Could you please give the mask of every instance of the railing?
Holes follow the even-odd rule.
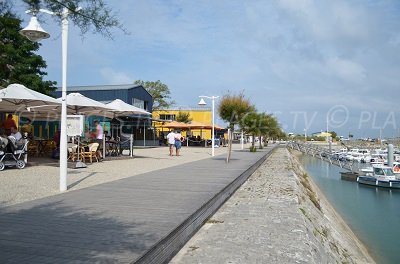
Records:
[[[337,155],[332,155],[332,153],[327,149],[321,147],[314,144],[301,142],[300,142],[291,141],[287,143],[287,147],[293,149],[297,150],[303,153],[320,159],[330,163],[331,164],[339,166],[341,168],[354,172],[354,170],[358,170],[359,168],[358,167],[353,160],[351,161],[344,159],[339,158]]]

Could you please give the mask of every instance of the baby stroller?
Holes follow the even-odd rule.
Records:
[[[27,149],[28,141],[25,142],[21,144],[19,144],[13,136],[8,136],[7,138],[1,137],[0,138],[0,171],[4,170],[5,167],[12,167],[16,166],[17,168],[22,169],[24,168],[26,164],[23,159],[25,154],[27,154]]]

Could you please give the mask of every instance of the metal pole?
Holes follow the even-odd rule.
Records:
[[[24,134],[24,146],[26,146],[25,152],[24,155],[24,161],[26,165],[28,161],[28,146],[29,142],[27,138],[28,137],[28,133],[26,131]]]
[[[393,164],[394,154],[393,155],[394,151],[394,147],[393,144],[389,144],[388,147],[388,152],[387,156],[388,166],[392,168],[393,168]]]
[[[216,155],[215,154],[214,149],[215,145],[214,130],[214,110],[215,102],[215,98],[213,95],[212,100],[212,156]]]
[[[228,139],[227,137],[228,143],[228,148],[230,147],[230,136],[231,138],[230,128],[228,128]],[[230,154],[229,148],[228,150],[226,160],[227,164],[228,162],[229,164]]]
[[[131,134],[130,137],[130,157],[133,157],[133,134]]]
[[[244,148],[244,134],[242,129],[241,134],[241,150],[245,149]]]
[[[328,117],[327,115],[327,121],[326,119],[327,124],[326,125],[327,127],[326,134],[327,132],[326,137],[326,141],[328,142],[329,141],[328,130],[329,129],[328,126],[329,122]]]
[[[67,191],[67,132],[66,126],[67,120],[67,74],[67,66],[68,32],[68,9],[64,7],[62,15],[62,103],[61,120],[60,143],[60,191]]]
[[[145,142],[146,138],[146,121],[144,118],[144,131],[143,129],[144,133],[143,142],[144,140],[143,146],[145,147],[146,146]]]
[[[105,159],[106,153],[106,138],[104,134],[103,132],[103,134],[102,144],[103,148],[102,151],[103,159]]]

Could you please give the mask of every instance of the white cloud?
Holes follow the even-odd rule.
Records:
[[[341,80],[346,81],[355,82],[359,83],[365,80],[365,70],[362,65],[352,61],[335,57],[334,58],[330,58],[327,60],[327,64],[328,70],[341,79]]]
[[[100,70],[100,74],[104,80],[105,80],[109,83],[106,84],[126,84],[133,83],[135,79],[123,72],[119,72],[111,68],[101,68]]]
[[[400,80],[400,34],[400,3],[396,0],[379,1],[315,0],[240,1],[222,0],[186,1],[141,0],[137,1],[110,1],[110,6],[119,12],[120,19],[132,34],[124,35],[117,31],[113,42],[94,35],[87,35],[85,40],[81,42],[72,26],[70,33],[69,52],[69,82],[74,84],[131,83],[135,78],[145,80],[160,80],[169,85],[174,100],[183,105],[196,104],[198,92],[219,95],[229,90],[234,92],[244,89],[259,110],[288,111],[292,109],[322,112],[339,103],[358,110],[373,106],[380,111],[391,110],[396,104],[393,94],[398,92]],[[49,65],[49,79],[60,80],[60,39],[51,44],[43,42],[43,54]],[[57,24],[50,32],[61,32]],[[291,120],[281,120],[289,124]]]

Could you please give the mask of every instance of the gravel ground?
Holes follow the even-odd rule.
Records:
[[[183,147],[181,150],[181,156],[169,156],[169,151],[167,147],[158,147],[156,148],[142,148],[134,150],[134,158],[113,159],[91,164],[89,162],[87,168],[81,169],[68,169],[68,175],[67,179],[68,191],[71,191],[140,174],[181,164],[211,157],[211,148],[191,147]],[[48,196],[59,194],[59,170],[57,163],[49,163],[49,159],[42,159],[43,165],[35,166],[28,166],[21,170],[14,168],[7,168],[3,171],[0,171],[0,206],[7,206]],[[223,154],[227,152],[227,148],[215,148],[215,155]],[[42,162],[40,158],[33,158],[32,163]],[[241,147],[239,145],[233,145],[235,150]],[[73,163],[69,162],[68,167],[73,167]]]
[[[304,174],[300,165],[289,153],[285,148],[278,148],[258,169],[186,244],[171,261],[172,264],[201,263],[363,263],[374,263],[363,246],[314,185],[310,182],[312,192],[316,192],[318,204],[322,207],[320,211],[309,198],[310,190],[300,183]]]

